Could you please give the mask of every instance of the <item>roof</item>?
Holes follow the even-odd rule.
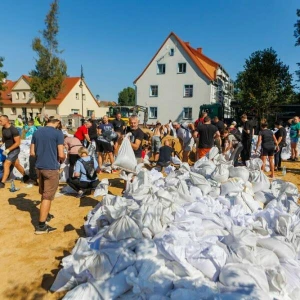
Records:
[[[47,104],[47,106],[57,106],[61,104],[66,97],[74,87],[77,83],[79,86],[80,77],[66,77],[63,82],[61,91],[60,91],[55,99],[50,100]],[[4,85],[6,88],[5,92],[1,92],[1,94],[2,100],[0,100],[3,104],[8,105],[13,105],[11,99],[11,93],[16,83],[23,79],[28,83],[30,82],[31,78],[27,75],[23,75],[16,81],[7,80],[5,84]],[[97,105],[99,106],[99,105],[95,98],[86,84],[85,85],[87,89],[88,89]],[[40,103],[30,103],[30,106],[38,106],[43,105]],[[18,107],[21,104],[17,104]]]
[[[150,65],[153,61],[168,39],[172,37],[172,36],[176,39],[183,49],[195,64],[202,73],[210,80],[214,81],[216,78],[216,72],[217,70],[220,66],[220,64],[214,61],[202,53],[202,48],[199,48],[195,49],[190,46],[189,42],[185,42],[180,39],[175,33],[171,32],[169,35],[155,54],[154,56],[146,67],[140,75],[135,79],[134,83],[136,83],[145,72]]]

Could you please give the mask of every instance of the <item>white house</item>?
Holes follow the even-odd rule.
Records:
[[[170,119],[173,121],[185,121],[190,122],[198,119],[200,106],[204,104],[211,104],[219,102],[223,105],[225,118],[230,117],[230,102],[233,97],[233,84],[224,68],[218,63],[209,58],[203,54],[202,48],[193,49],[188,42],[184,42],[177,36],[171,32],[144,70],[134,82],[136,89],[136,104],[148,107],[149,111],[149,119],[148,123],[159,121],[165,124]]]
[[[106,114],[108,107],[100,106],[100,102],[96,100],[86,83],[86,82],[79,77],[68,77],[64,79],[61,90],[57,97],[46,104],[46,113],[50,116],[56,114],[63,116],[67,116],[73,114],[83,115],[84,117],[89,116],[95,113],[96,117],[99,118]],[[1,92],[1,99],[0,114],[6,114],[12,121],[19,115],[34,118],[42,109],[42,104],[35,102],[35,99],[30,89],[30,77],[26,75],[22,75],[17,81],[6,80],[4,85],[5,90]]]

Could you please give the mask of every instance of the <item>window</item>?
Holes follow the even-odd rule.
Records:
[[[16,100],[19,100],[19,93],[17,91],[16,96]]]
[[[152,119],[157,119],[157,107],[150,107],[150,111],[149,118]]]
[[[184,97],[193,97],[193,85],[184,85]]]
[[[186,73],[186,63],[178,63],[178,73],[183,74],[181,73]]]
[[[11,108],[11,115],[16,115],[16,108],[12,107],[14,108]]]
[[[151,85],[150,88],[150,97],[157,97],[158,95],[158,86],[156,85]]]
[[[174,56],[174,48],[171,48],[169,54],[170,56]]]
[[[192,108],[190,107],[184,107],[183,110],[183,119],[192,119]]]
[[[71,113],[74,114],[78,114],[79,113],[79,109],[71,109]]]
[[[87,110],[87,116],[90,117],[91,117],[94,112],[94,110]]]
[[[21,93],[23,94],[22,99],[26,99],[26,93],[25,92]]]
[[[83,101],[84,100],[86,100],[86,95],[84,93],[82,96]]]
[[[79,93],[76,93],[76,100],[79,100]]]
[[[165,64],[158,64],[157,67],[157,74],[165,74]]]

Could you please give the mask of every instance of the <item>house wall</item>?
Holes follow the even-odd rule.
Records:
[[[22,78],[20,78],[20,79],[15,85],[11,93],[12,95],[12,103],[17,104],[23,103],[26,104],[30,99],[31,95],[30,90],[31,92],[29,84]],[[34,99],[32,99],[31,103],[35,103]],[[18,100],[17,98],[17,93],[19,96]],[[25,93],[25,98],[23,94],[23,93]]]
[[[99,108],[99,107],[90,91],[88,89],[85,83],[83,83],[83,87],[82,91],[78,84],[76,84],[66,97],[62,103],[58,106],[58,113],[63,116],[65,116],[74,113],[75,111],[79,113],[80,114],[82,114],[82,103],[83,101],[83,115],[85,118],[88,114],[88,110],[94,111],[97,117],[99,115],[104,111]],[[86,99],[82,101],[82,93],[83,94],[85,98]]]
[[[170,118],[173,121],[183,121],[192,122],[198,118],[200,105],[211,103],[211,83],[202,73],[182,48],[176,41],[172,35],[165,43],[145,72],[136,83],[136,104],[149,107],[157,107],[157,118],[153,119],[149,118],[148,123],[156,122],[158,120],[163,123],[167,123]],[[183,120],[183,107],[192,107],[192,118],[187,120]],[[188,98],[184,96],[184,85],[193,85],[193,97]],[[158,97],[150,97],[150,85],[158,85]],[[165,63],[166,69],[165,74],[157,74],[157,63]],[[178,74],[178,63],[186,63],[186,73],[182,74]],[[169,56],[170,48],[174,48],[174,56]]]

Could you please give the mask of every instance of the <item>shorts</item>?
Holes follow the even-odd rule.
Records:
[[[206,156],[207,152],[208,154],[211,149],[212,148],[198,148],[198,157],[199,159],[205,156]]]
[[[159,153],[159,150],[161,147],[162,146],[161,139],[159,136],[153,136],[152,139],[152,144],[154,153]]]
[[[99,140],[97,140],[96,147],[97,145],[97,149],[96,151],[100,153],[109,153],[114,152],[113,147],[111,144],[111,143],[105,141]]]
[[[39,192],[42,196],[42,200],[46,199],[47,200],[53,200],[55,196],[57,189],[59,185],[59,170],[45,170],[37,169],[37,173],[39,182]]]
[[[6,158],[6,160],[10,161],[12,163],[16,162],[16,161],[18,158],[18,156],[20,152],[20,148],[16,148],[18,149],[15,149],[9,152]]]
[[[184,144],[183,149],[184,147],[183,151],[188,152],[188,151],[192,151],[192,149],[194,145],[194,140],[192,137],[189,142],[188,140],[188,143]]]
[[[291,138],[293,137],[290,138],[291,143],[296,143],[297,144],[299,140],[299,139],[300,138],[296,137]]]
[[[269,156],[274,156],[275,151],[274,147],[273,149],[271,149],[267,148],[269,149],[263,148],[261,150],[261,155],[263,156],[267,156],[271,157]]]

